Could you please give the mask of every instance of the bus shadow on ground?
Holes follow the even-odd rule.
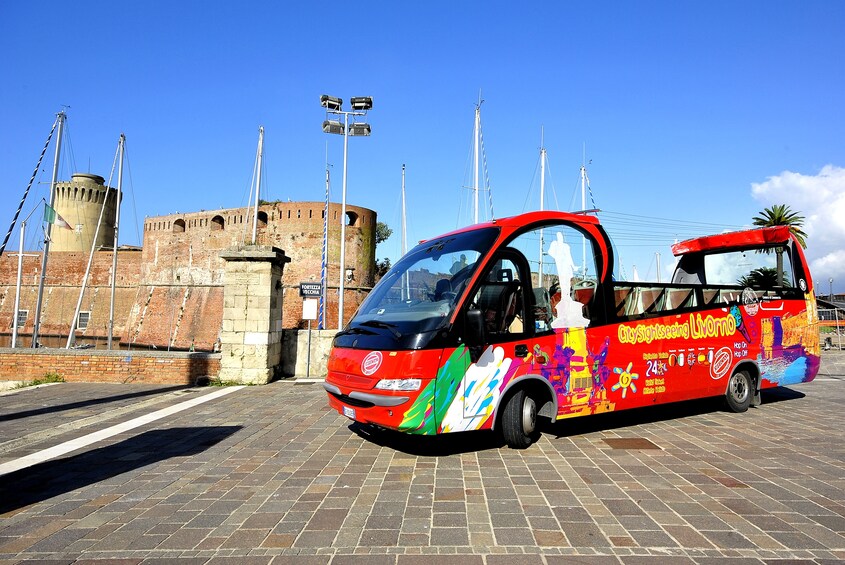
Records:
[[[540,431],[557,439],[592,433],[709,414],[717,415],[727,411],[723,397],[714,397],[601,414],[555,421],[541,420]],[[436,457],[504,448],[505,443],[497,432],[488,430],[454,433],[426,436],[404,433],[355,422],[348,426],[349,430],[369,442],[407,454],[425,457]],[[803,398],[806,394],[784,387],[761,391],[762,408],[767,404]]]
[[[188,427],[151,430],[116,443],[67,457],[48,461],[4,475],[0,477],[0,515],[70,492],[77,490],[150,465],[176,457],[189,457],[202,452],[236,433],[243,426],[221,426],[217,427]],[[91,501],[78,499],[77,505],[82,506]]]
[[[679,420],[688,417],[722,413],[727,411],[723,397],[713,397],[620,411],[598,414],[584,418],[580,417],[548,423],[541,428],[543,432],[554,435],[558,438],[575,436],[584,434],[673,420]],[[784,387],[779,387],[761,391],[761,407],[771,403],[804,398],[806,394]]]
[[[355,422],[348,426],[351,431],[367,441],[383,447],[411,455],[426,457],[437,457],[502,448],[505,444],[498,434],[489,430],[465,432],[459,432],[428,436],[404,433]]]

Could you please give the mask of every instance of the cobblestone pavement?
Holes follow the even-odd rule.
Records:
[[[284,381],[261,387],[247,387],[24,470],[0,476],[0,563],[186,563],[426,565],[430,564],[697,563],[828,563],[845,561],[845,353],[825,354],[820,375],[815,382],[765,393],[763,405],[740,415],[722,411],[720,402],[707,400],[565,421],[546,427],[541,441],[525,451],[505,449],[492,433],[455,434],[428,439],[372,430],[353,424],[329,409],[321,385]],[[0,396],[0,464],[215,390],[64,383]]]

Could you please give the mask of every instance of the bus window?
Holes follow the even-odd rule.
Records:
[[[778,287],[790,288],[794,286],[794,279],[789,254],[783,247],[773,249],[748,250],[709,254],[704,257],[704,267],[706,280],[708,285],[727,285],[767,289]],[[780,257],[782,274],[778,283],[778,257]]]
[[[535,330],[539,332],[550,331],[555,328],[574,327],[588,327],[590,318],[589,310],[595,296],[597,281],[595,260],[593,253],[593,242],[579,231],[568,225],[550,225],[524,232],[514,239],[509,246],[519,250],[526,258],[531,271],[531,295],[535,321]]]

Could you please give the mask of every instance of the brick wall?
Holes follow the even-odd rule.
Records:
[[[0,353],[0,381],[31,381],[44,378],[47,373],[57,374],[69,382],[92,382],[194,385],[198,377],[218,375],[220,367],[220,354],[204,353],[128,351],[39,349],[21,349],[1,348]]]
[[[113,335],[116,342],[138,346],[213,351],[219,335],[222,316],[223,262],[219,253],[241,243],[250,225],[249,209],[241,208],[146,218],[142,250],[123,249],[118,252],[118,270]],[[297,295],[300,281],[319,282],[321,275],[323,202],[282,202],[260,206],[258,243],[280,247],[293,260],[285,268],[283,280],[283,328],[307,328],[302,318],[302,298]],[[46,346],[63,346],[78,299],[79,289],[88,261],[88,254],[76,252],[51,252],[45,281],[39,342]],[[375,262],[375,211],[347,204],[351,224],[346,229],[346,264],[354,277],[345,283],[344,320],[348,320],[372,287]],[[97,251],[94,256],[91,275],[80,310],[91,313],[88,328],[75,332],[79,343],[103,342],[108,331],[112,251]],[[339,250],[341,206],[332,202],[329,209],[326,327],[336,328],[338,314]],[[7,253],[0,257],[0,347],[10,345],[16,288],[17,256]],[[19,330],[19,346],[31,344],[41,256],[26,256],[23,261],[20,309],[29,311],[25,324]]]

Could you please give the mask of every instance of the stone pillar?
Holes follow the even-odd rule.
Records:
[[[236,248],[225,251],[219,256],[225,260],[224,283],[224,301],[221,338],[221,367],[218,378],[222,381],[250,384],[265,384],[271,381],[281,369],[282,309],[282,279],[284,264],[291,261],[283,251],[275,247],[249,245],[242,248]]]

